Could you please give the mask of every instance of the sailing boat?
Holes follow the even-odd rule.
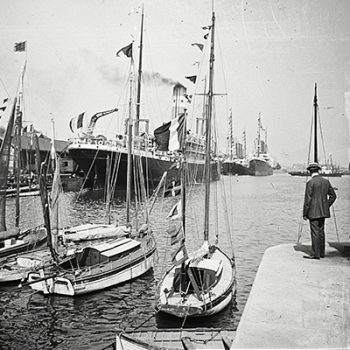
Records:
[[[267,144],[267,130],[263,128],[261,120],[261,113],[259,113],[258,122],[257,137],[255,147],[255,151],[249,161],[249,175],[258,176],[265,176],[273,174],[273,169],[271,165],[271,161],[270,156],[268,153]],[[261,134],[262,130],[265,134],[265,138],[262,140]]]
[[[223,161],[222,166],[222,174],[225,175],[231,174],[232,175],[248,175],[249,173],[248,164],[246,158],[246,151],[245,130],[243,135],[244,137],[244,147],[242,150],[242,144],[234,142],[233,133],[232,111],[231,109],[229,119],[229,124],[228,147],[228,157]],[[244,155],[242,154],[244,149]]]
[[[319,163],[318,146],[318,132],[321,131],[321,126],[318,130],[318,122],[320,122],[318,103],[317,94],[317,85],[315,82],[314,93],[314,97],[313,104],[314,108],[313,115],[313,130],[314,158],[313,156],[314,162]],[[337,168],[333,165],[331,156],[329,162],[326,161],[326,165],[322,166],[321,167],[320,175],[330,177],[342,177],[342,171]],[[302,171],[293,171],[287,172],[293,176],[310,176],[310,173],[307,169]],[[309,153],[308,157],[310,157],[310,148]]]
[[[186,183],[185,179],[186,157],[183,158],[182,171],[182,179],[181,204],[176,206],[182,217],[182,223],[180,227],[183,231],[180,248],[173,254],[173,264],[161,280],[159,287],[159,297],[156,307],[159,312],[170,314],[180,318],[209,316],[222,310],[231,302],[235,287],[235,262],[217,246],[217,238],[214,244],[209,243],[210,176],[211,149],[212,131],[213,101],[214,55],[215,11],[212,15],[209,67],[208,110],[206,117],[206,145],[205,168],[204,219],[204,235],[203,243],[201,248],[189,254],[185,246],[185,239],[188,234],[186,230]],[[176,240],[178,233],[178,229],[171,235]]]
[[[41,226],[23,231],[19,230],[20,208],[20,202],[19,198],[20,188],[20,173],[21,169],[20,158],[21,143],[20,142],[22,126],[23,88],[23,84],[26,62],[20,74],[19,87],[13,102],[13,105],[0,151],[0,239],[0,258],[21,252],[28,251],[44,244],[46,240],[47,236],[45,228]],[[9,163],[12,137],[13,133],[15,137],[14,143],[15,147],[16,183],[16,198],[15,221],[15,228],[7,231],[6,220],[6,195]]]
[[[139,229],[127,236],[109,240],[105,242],[93,244],[75,252],[62,262],[57,260],[57,236],[58,226],[55,222],[56,228],[52,232],[50,241],[53,259],[57,262],[55,267],[46,269],[42,268],[38,271],[28,272],[28,283],[32,289],[39,291],[45,294],[55,294],[75,296],[101,290],[137,278],[153,268],[156,247],[154,238],[149,226],[147,208],[146,209],[146,224],[142,225]],[[130,93],[128,127],[128,168],[126,202],[126,226],[130,228],[131,222],[130,218],[131,186],[131,158],[133,118],[132,111],[132,93],[133,75],[131,70],[130,77]],[[58,183],[58,169],[56,165],[54,184]],[[58,199],[54,195],[50,201],[54,202]],[[53,184],[53,193],[57,192]],[[55,165],[59,163],[56,158]],[[138,174],[142,174],[140,168]],[[133,66],[133,59],[130,64]]]

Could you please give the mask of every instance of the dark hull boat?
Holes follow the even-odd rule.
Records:
[[[70,144],[69,151],[71,156],[84,172],[87,176],[85,187],[103,187],[107,178],[108,160],[111,159],[110,169],[116,169],[117,173],[116,188],[120,190],[125,190],[127,177],[127,150],[114,145],[110,146],[111,141],[103,141],[95,139],[81,139],[77,148],[76,144]],[[152,152],[144,149],[139,152],[134,152],[134,156],[140,154],[146,186],[150,189],[154,189],[160,181],[165,171],[167,171],[167,187],[169,188],[180,181],[180,173],[177,164],[178,160],[175,156],[169,155],[164,152]],[[199,153],[188,160],[188,165],[191,181],[199,183],[203,181],[204,173],[204,155]],[[214,160],[211,165],[212,175],[211,180],[214,181],[218,179],[218,164]]]
[[[343,175],[342,172],[338,171],[324,172],[320,171],[319,175],[326,177],[340,177]],[[311,175],[309,171],[290,171],[289,174],[293,176],[306,176],[310,177]]]
[[[232,161],[227,160],[222,163],[222,174],[225,175],[249,175],[249,169],[246,165],[233,161]]]
[[[262,159],[261,159],[253,158],[255,159],[251,159],[249,163],[249,175],[256,176],[264,176],[273,175],[273,170],[270,164],[266,161]]]

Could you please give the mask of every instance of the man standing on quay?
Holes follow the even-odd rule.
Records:
[[[309,219],[311,235],[313,255],[309,256],[304,256],[305,258],[316,259],[324,258],[325,254],[325,218],[330,218],[330,211],[329,209],[336,199],[336,195],[334,190],[329,181],[321,176],[319,172],[321,168],[318,163],[310,163],[307,169],[311,174],[311,178],[306,185],[303,212],[303,219],[305,220]]]

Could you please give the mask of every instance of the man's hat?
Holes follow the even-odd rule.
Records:
[[[321,170],[321,169],[320,165],[316,162],[312,162],[314,163],[310,163],[307,168],[307,170],[316,169]]]

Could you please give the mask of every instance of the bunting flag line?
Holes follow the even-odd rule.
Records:
[[[120,49],[116,54],[117,57],[120,57],[119,54],[122,53],[126,56],[130,58],[132,57],[132,52],[133,42],[128,45]]]
[[[175,266],[180,265],[185,261],[188,257],[187,251],[183,240],[181,243],[181,244],[177,250],[176,250],[171,254],[172,262]]]
[[[32,133],[34,132],[34,128],[33,124],[30,124],[26,125],[24,128],[23,126],[22,132],[25,133]]]
[[[8,105],[9,99],[7,98],[6,97],[3,101],[2,106],[0,108],[0,119],[2,116],[2,112],[6,112],[5,111]]]
[[[83,127],[83,120],[85,113],[85,112],[82,113],[78,115],[80,116],[76,117],[73,117],[70,121],[69,125],[72,132],[73,133],[74,133]]]
[[[26,41],[22,42],[18,42],[14,44],[14,51],[17,52],[21,52],[26,51]]]
[[[202,51],[203,51],[204,45],[200,43],[193,43],[190,45],[195,46],[196,46]]]
[[[169,228],[167,232],[170,236],[171,240],[171,245],[174,245],[184,239],[184,235],[182,230],[182,226],[176,227],[177,226],[173,226]]]
[[[171,220],[173,220],[178,219],[182,217],[182,203],[180,199],[174,206],[173,206],[169,213],[167,217],[168,218]]]
[[[191,76],[185,76],[185,78],[189,80],[193,83],[195,84],[196,82],[197,76],[195,75]]]

